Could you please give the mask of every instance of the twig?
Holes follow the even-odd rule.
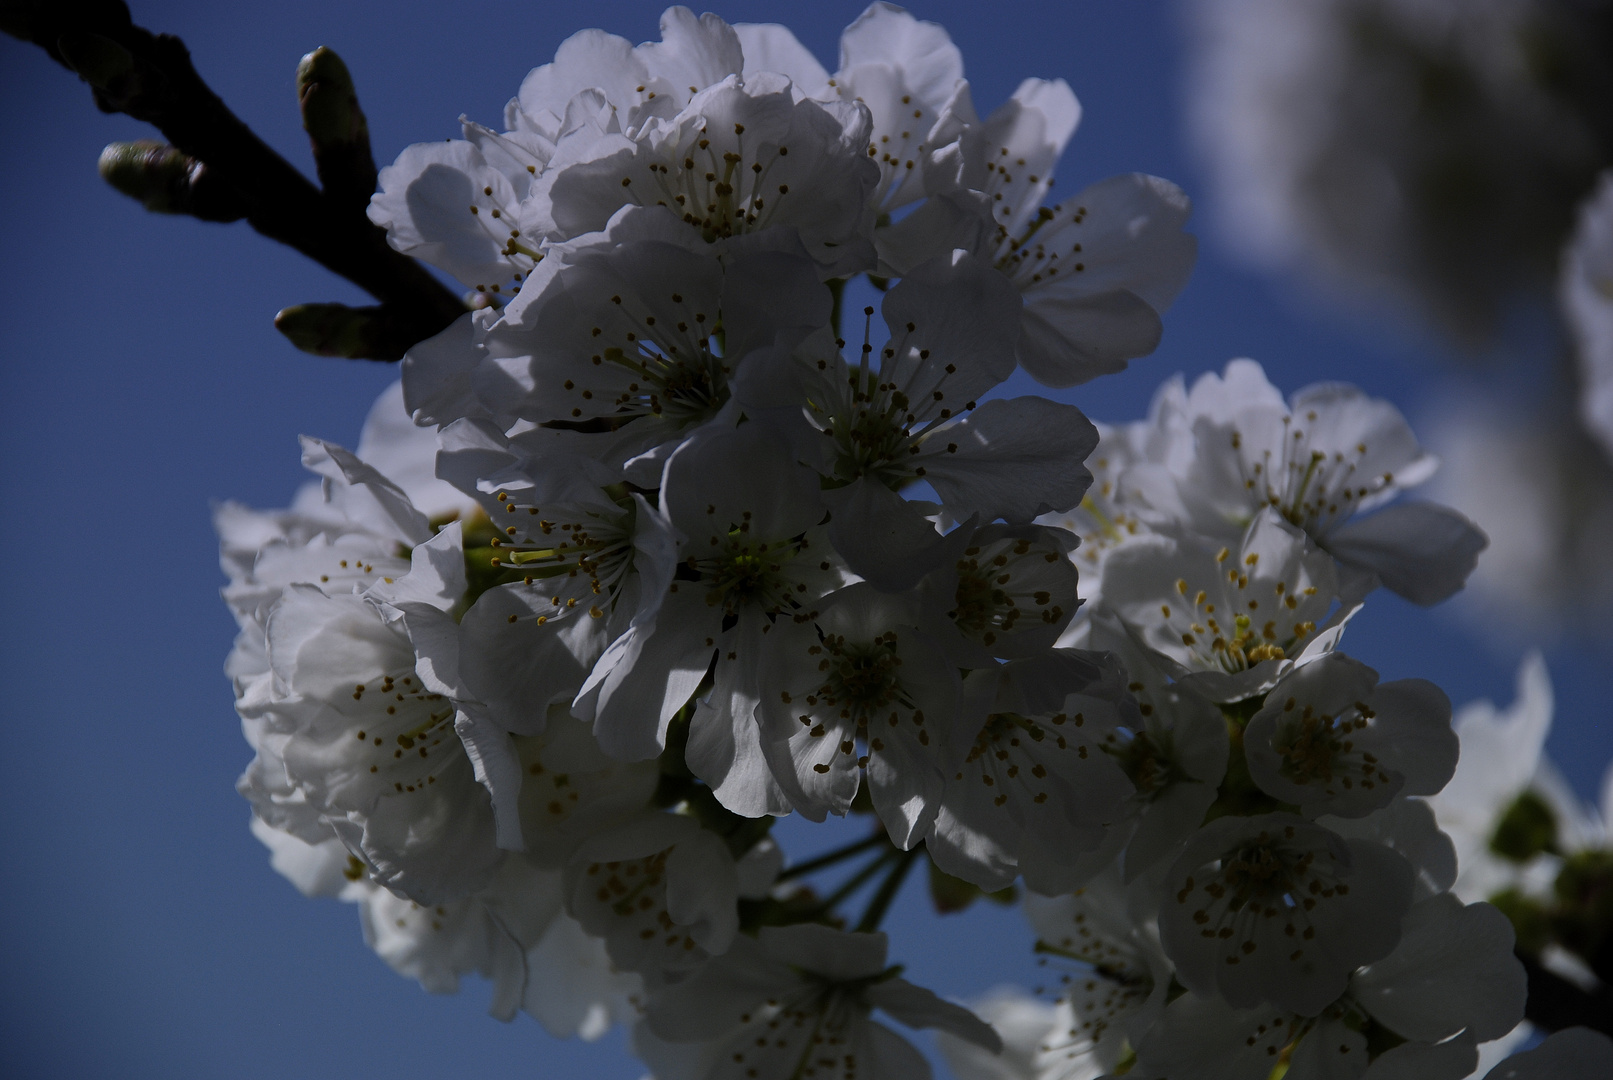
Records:
[[[780,873],[778,880],[783,881],[806,875],[860,853],[868,849],[889,842],[886,834],[882,830],[865,839],[791,866]]]
[[[855,928],[859,932],[872,932],[877,930],[887,910],[897,894],[908,872],[921,851],[918,847],[902,853],[894,868],[881,884]]]
[[[1520,951],[1516,954],[1526,970],[1528,988],[1525,1018],[1533,1024],[1549,1032],[1575,1026],[1585,1026],[1613,1037],[1613,998],[1606,987],[1599,988],[1597,992],[1588,992],[1543,967],[1537,958]]]
[[[345,139],[324,138],[310,125],[320,171],[331,187],[323,193],[239,120],[199,76],[181,39],[135,26],[123,0],[0,0],[0,30],[36,44],[91,85],[97,106],[104,112],[120,112],[155,125],[180,153],[202,166],[209,181],[230,191],[232,209],[239,208],[250,225],[261,234],[292,247],[376,297],[382,306],[357,313],[370,325],[367,332],[351,336],[371,359],[396,360],[408,345],[438,333],[465,312],[464,304],[414,260],[388,247],[384,231],[368,221],[357,193],[375,173],[360,112]],[[329,114],[334,100],[336,114],[344,102],[358,112],[349,90],[329,93],[331,64],[299,72],[299,93]]]

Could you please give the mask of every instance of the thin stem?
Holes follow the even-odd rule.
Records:
[[[920,852],[918,847],[900,854],[899,861],[875,894],[855,928],[855,932],[872,932],[876,930]]]
[[[832,851],[787,868],[780,874],[777,880],[782,881],[810,874],[824,867],[832,865],[888,841],[886,834],[882,831],[860,841]]]
[[[894,849],[883,853],[866,865],[821,902],[817,906],[816,911],[821,914],[829,912],[864,884],[882,868],[902,854]]]
[[[836,278],[827,283],[832,297],[831,326],[837,339],[843,337],[841,330],[844,295],[847,285],[847,279],[841,278]]]
[[[259,233],[292,247],[375,296],[382,305],[371,317],[384,316],[392,325],[376,338],[375,359],[399,359],[399,342],[412,343],[436,334],[465,312],[464,304],[415,260],[388,247],[385,231],[369,222],[358,200],[329,198],[242,122],[198,75],[180,38],[154,34],[132,22],[125,3],[75,2],[5,4],[4,31],[34,43],[92,84],[96,105],[106,112],[120,112],[155,125],[176,149],[204,164],[217,181],[236,192],[248,223]]]

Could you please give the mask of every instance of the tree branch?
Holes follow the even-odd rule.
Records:
[[[375,175],[361,113],[344,148],[346,159],[337,171],[347,182],[323,193],[239,120],[197,74],[184,43],[171,35],[156,35],[134,24],[123,0],[0,0],[0,30],[36,44],[91,85],[97,106],[104,112],[120,112],[155,125],[178,151],[202,165],[213,182],[229,189],[249,224],[261,234],[292,247],[365,290],[382,303],[379,308],[363,309],[365,320],[385,322],[387,331],[355,336],[377,351],[362,353],[367,359],[396,360],[408,345],[438,333],[466,311],[464,304],[413,259],[389,248],[383,230],[368,221],[352,184]],[[336,162],[330,139],[310,128],[322,174]],[[319,78],[300,79],[300,92],[318,91]],[[357,114],[356,97],[346,104]]]
[[[1605,986],[1595,992],[1588,992],[1542,966],[1539,959],[1519,950],[1517,955],[1526,970],[1528,991],[1525,1018],[1538,1027],[1551,1032],[1574,1026],[1585,1026],[1613,1037],[1613,999]]]

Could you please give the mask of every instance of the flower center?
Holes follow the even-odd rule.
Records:
[[[539,506],[523,503],[518,495],[500,491],[497,497],[514,523],[502,527],[505,538],[490,541],[497,552],[491,558],[491,565],[520,572],[525,584],[531,586],[541,580],[558,586],[551,601],[556,614],[578,608],[580,594],[602,598],[589,604],[588,613],[598,619],[615,600],[617,590],[632,569],[635,550],[632,543],[637,508],[623,489],[610,491],[622,508],[619,515],[569,506],[551,507],[548,514]],[[538,616],[540,626],[552,616]]]
[[[996,268],[1005,275],[1022,291],[1046,281],[1050,282],[1060,276],[1073,277],[1085,271],[1083,246],[1079,239],[1079,226],[1084,225],[1088,209],[1083,206],[1068,208],[1061,204],[1053,207],[1040,207],[1016,235],[1012,235],[1006,222],[999,221],[996,233]]]
[[[1307,429],[1295,425],[1295,417],[1286,414],[1282,420],[1283,432],[1275,452],[1268,446],[1255,455],[1246,452],[1244,436],[1235,427],[1229,435],[1246,489],[1278,511],[1289,522],[1314,536],[1324,536],[1337,524],[1353,515],[1363,500],[1384,490],[1394,482],[1394,473],[1386,471],[1378,475],[1362,475],[1359,470],[1369,446],[1361,441],[1349,452],[1314,447]],[[1315,423],[1320,415],[1312,409],[1304,415],[1307,423]]]
[[[868,643],[849,643],[844,636],[825,635],[823,647],[828,656],[819,666],[827,674],[818,692],[820,699],[829,707],[839,706],[843,717],[863,717],[887,709],[894,703],[907,705],[898,670],[902,662],[897,653],[897,633],[888,631]],[[915,712],[915,722],[922,725],[922,718]]]
[[[778,542],[755,541],[740,530],[733,530],[718,553],[701,558],[690,557],[686,562],[707,588],[706,601],[709,606],[721,606],[725,615],[737,615],[742,609],[758,607],[771,616],[796,606],[796,594],[806,592],[806,586],[789,573],[792,562],[805,546],[803,538]]]
[[[436,784],[442,765],[456,757],[461,745],[453,726],[455,710],[441,695],[429,693],[406,671],[353,685],[352,705],[345,710],[358,726],[354,737],[360,749],[355,769],[360,776],[390,784],[393,794],[413,794]]]
[[[707,243],[765,228],[791,193],[788,184],[770,180],[771,169],[790,153],[788,146],[771,146],[754,138],[747,143],[744,124],[734,123],[732,149],[721,151],[713,145],[708,128],[701,127],[698,138],[679,157],[673,144],[664,160],[648,163],[654,187],[642,193],[634,189],[632,176],[623,176],[621,183],[629,198],[639,205],[663,205],[680,214],[685,223],[699,230]]]

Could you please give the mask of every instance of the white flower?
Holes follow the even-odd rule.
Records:
[[[1138,1047],[1137,1075],[1144,1077],[1191,1076],[1217,1080],[1265,1076],[1279,1059],[1288,1060],[1287,1076],[1299,1080],[1349,1080],[1366,1075],[1374,1080],[1417,1077],[1462,1080],[1479,1060],[1474,1043],[1506,1034],[1522,1014],[1526,983],[1521,965],[1512,955],[1512,927],[1498,911],[1486,904],[1465,906],[1446,893],[1414,905],[1405,917],[1400,945],[1389,955],[1351,975],[1341,995],[1312,1015],[1269,1006],[1237,1007],[1217,998],[1185,994],[1166,1008],[1162,1021]],[[1377,1030],[1405,1041],[1369,1060],[1368,1037]]]
[[[1245,818],[1220,817],[1199,831],[1168,872],[1159,918],[1160,937],[1181,981],[1197,994],[1220,994],[1233,1008],[1248,1008],[1264,1001],[1312,1017],[1337,999],[1354,969],[1387,956],[1400,940],[1400,920],[1412,902],[1413,870],[1404,857],[1379,844],[1343,838],[1293,815],[1278,813]]]
[[[1429,800],[1441,827],[1454,840],[1460,873],[1451,889],[1465,900],[1483,900],[1506,888],[1517,887],[1533,895],[1547,895],[1565,854],[1606,843],[1606,826],[1593,809],[1585,807],[1542,750],[1552,722],[1554,703],[1550,676],[1538,652],[1524,657],[1517,674],[1517,696],[1510,709],[1500,710],[1487,700],[1470,703],[1459,710],[1453,725],[1461,746],[1461,756],[1451,781]],[[1516,852],[1522,863],[1494,847],[1503,818],[1522,800],[1529,802],[1530,818],[1544,812],[1551,830],[1546,850]],[[1613,809],[1613,799],[1604,799],[1604,810]],[[1604,784],[1605,793],[1613,796],[1613,785]]]
[[[752,816],[789,810],[762,757],[753,710],[768,685],[759,668],[763,643],[843,580],[819,526],[824,514],[814,473],[792,461],[787,442],[762,424],[749,423],[687,443],[670,459],[661,493],[663,514],[680,537],[678,579],[662,583],[658,603],[616,640],[596,665],[575,702],[577,714],[591,720],[606,751],[624,760],[654,757],[664,745],[667,723],[695,694],[710,669],[714,684],[691,722],[687,763],[731,810]]]
[[[1613,1042],[1605,1034],[1582,1027],[1572,1027],[1552,1034],[1534,1049],[1508,1058],[1486,1074],[1485,1080],[1589,1080],[1607,1075],[1613,1068]]]
[[[460,896],[481,886],[501,861],[502,853],[494,844],[492,808],[456,729],[454,704],[428,690],[415,675],[415,652],[401,626],[387,622],[371,603],[355,593],[328,595],[312,584],[293,584],[271,609],[265,629],[271,681],[264,693],[237,702],[244,717],[264,723],[287,778],[354,851],[365,859],[380,883],[426,902]],[[442,534],[452,558],[458,562],[457,526]]]
[[[1109,553],[1137,537],[1149,534],[1154,528],[1184,521],[1187,516],[1176,495],[1174,481],[1163,463],[1189,449],[1175,434],[1186,393],[1180,376],[1173,376],[1156,391],[1146,420],[1118,425],[1095,423],[1100,441],[1086,461],[1094,479],[1079,505],[1066,512],[1045,515],[1037,521],[1074,532],[1081,542],[1071,556],[1081,573],[1080,594],[1091,609],[1101,598],[1102,571]]]
[[[674,117],[651,119],[617,133],[583,126],[560,138],[549,167],[538,175],[523,209],[548,241],[565,241],[603,229],[623,206],[665,207],[685,223],[692,235],[718,244],[718,251],[743,248],[742,238],[777,227],[792,231],[826,279],[874,268],[873,210],[867,205],[880,173],[865,154],[870,122],[866,107],[797,99],[786,77],[762,73],[747,80],[734,74],[700,91]]]
[[[1101,734],[1101,748],[1116,761],[1135,789],[1126,799],[1121,820],[1107,833],[1101,847],[1075,857],[1051,858],[1041,849],[1021,866],[1027,887],[1043,895],[1058,895],[1080,888],[1119,859],[1128,884],[1150,869],[1162,870],[1203,822],[1226,773],[1229,754],[1228,728],[1219,708],[1186,685],[1170,682],[1111,614],[1101,613],[1083,624],[1083,639],[1090,648],[1110,651],[1121,664],[1128,678],[1126,689],[1136,705],[1123,707],[1124,724]]]
[[[1332,650],[1353,608],[1332,609],[1339,588],[1332,558],[1308,544],[1305,535],[1269,507],[1257,513],[1240,539],[1227,543],[1190,533],[1142,537],[1111,554],[1104,567],[1104,603],[1168,673],[1214,701],[1235,701],[1266,690],[1295,665]]]
[[[995,665],[994,658],[1011,659],[1039,656],[1058,641],[1079,606],[1078,575],[1068,556],[1075,539],[1060,531],[1035,525],[990,524],[971,531],[966,525],[967,543],[954,562],[931,573],[919,586],[929,618],[925,623],[962,668],[987,668]]]
[[[876,1007],[909,1026],[939,1028],[994,1051],[1002,1045],[997,1033],[973,1014],[897,977],[885,965],[886,939],[884,934],[846,933],[811,924],[785,927],[762,927],[757,938],[737,937],[729,951],[687,980],[651,994],[636,1043],[660,1080],[749,1080],[786,1075],[807,1080],[905,1080],[929,1075],[919,1052],[889,1029],[871,1020],[870,1013]],[[678,1043],[692,1043],[691,1053],[678,1054]]]
[[[1457,765],[1458,740],[1450,725],[1450,702],[1441,690],[1425,680],[1405,680],[1379,685],[1377,672],[1337,651],[1288,673],[1272,690],[1244,730],[1243,746],[1255,784],[1281,802],[1298,805],[1307,816],[1326,814],[1357,818],[1387,806],[1396,794],[1433,795],[1446,785]]]
[[[1484,535],[1454,510],[1427,503],[1403,503],[1381,510],[1391,499],[1430,477],[1439,463],[1421,448],[1397,408],[1345,384],[1329,383],[1301,389],[1286,404],[1254,360],[1233,360],[1221,377],[1209,372],[1197,380],[1170,425],[1193,449],[1174,455],[1180,499],[1196,531],[1229,539],[1239,534],[1262,508],[1271,506],[1347,566],[1376,573],[1389,588],[1422,605],[1439,602],[1461,588],[1486,543]],[[1358,520],[1354,516],[1374,509],[1379,512]]]
[[[1035,397],[989,401],[977,407],[976,399],[1011,375],[1016,327],[1012,292],[995,272],[963,253],[951,253],[919,266],[886,294],[881,313],[893,336],[877,354],[866,336],[859,362],[847,362],[821,338],[809,339],[791,358],[750,366],[735,394],[746,410],[778,409],[782,415],[801,414],[813,430],[800,435],[802,457],[824,475],[833,517],[829,536],[854,571],[890,590],[906,589],[946,557],[946,548],[931,523],[893,493],[920,480],[930,483],[950,515],[1025,524],[1039,514],[1076,505],[1091,478],[1082,463],[1096,441],[1095,431],[1077,409]]]
[[[722,840],[687,816],[649,812],[593,835],[578,848],[564,875],[567,908],[589,934],[603,938],[614,965],[620,969],[656,975],[693,969],[728,949],[738,929],[737,900],[738,877],[733,857]]]
[[[539,872],[523,860],[509,859],[486,889],[470,897],[422,907],[373,883],[361,864],[334,836],[313,845],[253,818],[252,833],[270,850],[272,866],[307,896],[332,896],[358,905],[366,942],[398,973],[415,979],[432,993],[455,993],[462,975],[478,972],[495,983],[491,1011],[496,1018],[509,1021],[518,1007],[538,1019],[553,1036],[597,1039],[614,1023],[626,1019],[629,999],[641,990],[636,976],[611,972],[600,941],[588,937],[561,909],[559,874]]]
[[[476,971],[494,983],[493,1015],[508,1020],[519,1007],[527,980],[525,949],[536,944],[553,919],[561,913],[561,896],[557,874],[539,872],[519,858],[507,860],[497,881],[476,896],[424,906],[381,888],[370,890],[361,902],[360,912],[366,943],[398,973],[418,980],[427,991],[440,994],[458,993],[460,977]]]
[[[635,45],[620,37],[593,28],[571,35],[557,50],[554,61],[534,69],[524,78],[519,94],[506,105],[505,124],[514,130],[540,133],[552,130],[579,94],[595,90],[616,114],[621,128],[640,128],[650,117],[669,117],[685,106],[696,92],[739,72],[743,63],[738,37],[724,21],[710,13],[697,18],[687,7],[669,7],[660,18],[661,42]]]
[[[954,175],[960,190],[936,195],[878,237],[882,265],[901,274],[938,253],[959,247],[994,265],[1024,295],[1017,358],[1026,371],[1043,384],[1061,388],[1124,369],[1127,359],[1151,353],[1161,337],[1160,316],[1184,285],[1197,251],[1194,238],[1180,231],[1190,209],[1185,193],[1168,181],[1140,174],[1113,177],[1095,184],[1051,207],[1039,205],[1052,183],[1051,172],[1078,121],[1081,108],[1064,80],[1026,79],[1008,102],[982,123],[965,125],[955,144],[932,156],[933,169]]]
[[[578,452],[577,440],[542,428],[507,438],[484,421],[459,420],[442,430],[438,473],[481,501],[494,535],[476,553],[485,590],[456,622],[445,613],[409,607],[404,617],[434,688],[491,720],[499,730],[530,734],[541,730],[549,703],[574,697],[605,648],[657,605],[672,576],[676,544],[667,520],[641,497],[616,484],[617,472]]]
[[[1316,822],[1345,838],[1376,842],[1391,848],[1406,858],[1415,870],[1414,897],[1418,901],[1449,891],[1457,876],[1456,849],[1450,837],[1440,830],[1433,811],[1424,799],[1397,797],[1384,808],[1357,819],[1322,815]]]
[[[744,47],[746,78],[763,71],[787,75],[800,93],[818,100],[862,103],[872,118],[866,155],[880,167],[880,179],[871,201],[882,210],[892,210],[924,196],[934,186],[926,163],[935,152],[956,139],[963,125],[977,122],[968,96],[961,55],[942,26],[918,20],[896,5],[875,1],[844,31],[840,41],[840,68],[832,77],[785,27],[775,24],[739,24],[734,27]]]
[[[1078,962],[1083,966],[1060,977],[1063,987],[1054,1028],[1045,1034],[1037,1058],[1040,1080],[1090,1080],[1114,1068],[1163,1012],[1172,982],[1171,967],[1146,922],[1139,918],[1114,866],[1071,895],[1050,899],[1028,896],[1025,913],[1038,934],[1038,951]],[[1151,884],[1133,891],[1152,892]]]
[[[1133,787],[1103,747],[1104,736],[1125,723],[1135,725],[1118,664],[1108,655],[1059,650],[1010,663],[999,671],[978,671],[970,681],[997,685],[996,698],[962,763],[946,775],[940,808],[925,838],[926,848],[939,868],[989,891],[1008,886],[1024,864],[1041,861],[1067,865],[1101,844],[1107,827],[1122,818],[1122,803]]]
[[[984,710],[966,704],[957,670],[916,625],[917,610],[903,598],[882,594],[866,583],[856,583],[833,594],[809,620],[776,623],[763,659],[763,690],[756,713],[763,726],[761,748],[791,806],[813,821],[848,813],[865,767],[873,804],[893,841],[906,851],[920,840],[940,808],[946,764],[961,754],[966,712],[977,716]]]
[[[1559,299],[1577,345],[1580,378],[1579,409],[1581,420],[1602,445],[1604,451],[1613,458],[1613,173],[1603,172],[1596,189],[1580,207],[1578,226],[1564,254],[1559,284]]]
[[[1129,830],[1117,830],[1117,837],[1124,837],[1124,875],[1127,882],[1172,856],[1197,829],[1216,797],[1227,770],[1229,747],[1226,724],[1219,709],[1187,685],[1171,684],[1110,616],[1093,621],[1092,646],[1115,651],[1130,678],[1126,689],[1136,698],[1140,723],[1125,731],[1110,733],[1105,737],[1105,750],[1114,756],[1135,788],[1128,808]],[[1069,890],[1078,882],[1060,882],[1062,889],[1027,877],[1027,883],[1044,895]]]
[[[971,1011],[990,1024],[1002,1039],[1003,1049],[995,1053],[943,1031],[937,1034],[936,1041],[956,1080],[1039,1080],[1038,1058],[1043,1043],[1057,1021],[1058,1008],[1013,987],[999,987],[970,1005]],[[1096,1072],[1092,1078],[1069,1078],[1073,1080],[1095,1080]]]
[[[748,358],[761,349],[788,348],[830,320],[831,299],[809,259],[786,251],[752,251],[719,261],[668,212],[632,210],[613,222],[609,233],[588,237],[574,250],[551,257],[552,274],[534,280],[485,337],[486,358],[473,376],[479,401],[490,414],[575,430],[576,452],[589,453],[617,468],[628,466],[627,478],[648,488],[657,486],[666,457],[692,432],[724,411],[732,382]]]
[[[457,523],[436,535],[402,489],[345,450],[316,440],[304,440],[304,462],[324,477],[325,505],[313,511],[330,523],[328,530],[309,536],[313,521],[254,517],[238,510],[221,515],[227,565],[235,567],[236,580],[226,592],[243,625],[231,666],[237,682],[237,707],[258,756],[237,785],[266,821],[314,844],[335,832],[382,883],[428,902],[463,895],[485,883],[503,858],[494,841],[492,810],[455,723],[455,708],[420,682],[408,636],[386,613],[393,602],[411,602],[439,610],[455,605],[466,589]],[[239,546],[254,539],[263,544],[249,571]],[[400,546],[414,549],[408,564],[394,555]]]
[[[550,706],[547,724],[540,735],[513,737],[513,756],[520,770],[519,811],[524,849],[528,858],[541,867],[555,869],[566,866],[585,839],[634,819],[648,808],[661,774],[653,762],[620,763],[605,755],[587,724],[571,716],[565,702]]]
[[[534,175],[554,152],[551,138],[533,138],[513,131],[501,136],[467,122],[464,129],[468,139],[421,143],[405,148],[396,161],[379,172],[379,190],[372,196],[367,216],[385,231],[392,248],[431,263],[478,292],[495,297],[513,295],[543,256],[522,205]],[[490,161],[483,149],[500,151]]]
[[[633,47],[624,39],[595,30],[582,31],[563,42],[553,62],[531,71],[505,110],[506,131],[501,134],[461,117],[464,139],[422,143],[406,148],[394,164],[383,169],[369,209],[370,220],[387,230],[389,243],[398,250],[434,264],[495,301],[515,294],[544,256],[542,228],[547,223],[546,202],[529,199],[536,177],[547,168],[563,138],[595,140],[640,126],[652,117],[669,117],[687,104],[692,94],[738,71],[742,61],[737,38],[726,24],[710,14],[697,19],[686,8],[673,7],[661,17],[663,41]]]

